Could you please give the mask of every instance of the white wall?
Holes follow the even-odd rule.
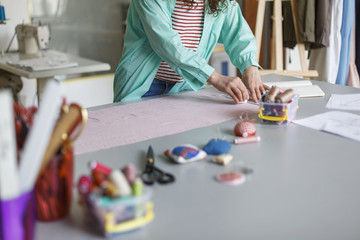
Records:
[[[3,48],[5,51],[9,44],[11,39],[14,34],[16,25],[24,22],[25,23],[29,23],[29,18],[27,6],[27,0],[1,0],[1,2],[5,9],[5,14],[7,19],[10,19],[4,24],[0,25],[0,47],[1,51]],[[18,46],[17,47],[17,42],[16,38],[15,38],[12,45],[11,46],[10,50],[16,50]]]
[[[89,107],[111,103],[113,99],[113,92],[112,88],[113,84],[113,75],[111,74],[96,77],[65,80],[60,82],[64,85],[66,92],[66,97],[68,102],[75,102],[79,104],[83,107]],[[6,18],[9,19],[5,24],[0,24],[0,55],[2,50],[6,50],[14,34],[16,25],[23,23],[29,23],[30,21],[28,9],[28,4],[27,0],[0,0],[5,9]],[[36,83],[35,79],[22,78],[23,82],[23,88],[19,95],[20,100],[23,105],[27,107],[37,105],[36,90]],[[16,51],[18,47],[16,36],[11,45],[10,51]]]

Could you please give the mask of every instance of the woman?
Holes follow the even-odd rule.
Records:
[[[236,103],[242,102],[249,99],[249,93],[256,103],[261,97],[262,92],[269,88],[261,82],[258,70],[259,66],[255,59],[256,45],[255,38],[243,17],[239,6],[235,0],[132,0],[128,11],[127,26],[124,43],[123,55],[115,74],[114,85],[114,101],[126,101],[169,92],[174,93],[186,90],[192,90],[196,91],[204,87],[207,82],[219,90],[230,95]],[[222,43],[233,64],[239,69],[242,75],[242,80],[238,77],[223,76],[207,63],[217,42]]]

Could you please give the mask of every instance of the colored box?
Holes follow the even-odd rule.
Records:
[[[151,201],[151,191],[144,191],[144,194],[140,196],[129,196],[117,198],[112,198],[91,194],[83,196],[82,200],[85,207],[95,228],[105,237],[110,237],[136,230],[143,227],[149,223],[154,219],[153,204]]]

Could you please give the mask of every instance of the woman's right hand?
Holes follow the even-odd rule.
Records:
[[[220,74],[215,71],[214,71],[207,81],[210,84],[220,91],[225,93],[231,96],[236,103],[244,102],[245,101],[249,99],[249,94],[247,89],[245,85],[240,78],[241,77],[235,77],[225,76]]]

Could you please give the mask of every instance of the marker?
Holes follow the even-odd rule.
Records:
[[[239,144],[252,143],[259,142],[261,140],[260,136],[252,136],[244,138],[242,137],[238,137],[234,139],[233,143],[238,145]]]

